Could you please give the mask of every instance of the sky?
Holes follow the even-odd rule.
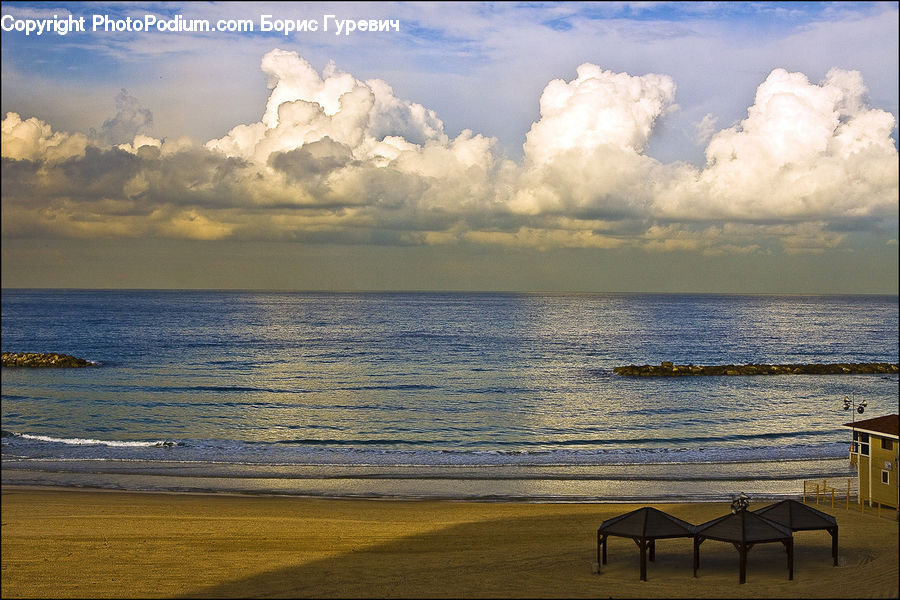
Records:
[[[336,291],[427,290],[542,292],[818,294],[898,294],[898,4],[894,2],[670,2],[530,3],[2,2],[2,122],[2,287],[321,290]]]

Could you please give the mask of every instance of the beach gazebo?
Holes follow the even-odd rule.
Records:
[[[638,546],[640,550],[640,580],[647,581],[647,555],[649,550],[649,561],[655,561],[655,543],[657,539],[662,539],[684,537],[691,537],[693,533],[693,526],[688,523],[652,507],[644,507],[628,513],[603,521],[597,533],[598,570],[600,565],[607,563],[607,541],[609,536],[626,537],[631,538]]]
[[[723,541],[732,543],[740,554],[740,568],[739,583],[743,585],[746,581],[746,571],[747,553],[754,545],[762,543],[782,542],[787,550],[789,579],[793,580],[793,542],[792,531],[787,527],[756,513],[741,509],[724,516],[696,526],[694,530],[694,574],[696,578],[699,565],[699,547],[707,539]]]
[[[825,530],[832,536],[832,554],[834,567],[838,565],[838,527],[836,518],[800,502],[789,499],[755,510],[755,514],[762,515],[772,521],[788,527],[792,532],[808,530]]]

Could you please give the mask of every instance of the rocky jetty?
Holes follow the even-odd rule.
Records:
[[[74,368],[95,366],[95,364],[87,360],[65,354],[49,353],[22,353],[2,352],[2,367],[50,368]]]
[[[847,363],[825,364],[760,364],[703,366],[690,364],[686,365],[676,365],[671,362],[663,362],[659,365],[635,365],[615,367],[613,370],[615,374],[628,377],[666,377],[689,376],[730,376],[808,374],[832,375],[837,374],[898,374],[898,363]]]

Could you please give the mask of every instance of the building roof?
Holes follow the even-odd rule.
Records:
[[[653,539],[691,536],[693,532],[693,525],[652,507],[644,507],[607,520],[602,523],[598,531],[601,534],[636,538]]]
[[[758,543],[779,541],[792,538],[792,531],[784,526],[756,513],[745,510],[738,511],[696,526],[694,530],[695,536],[723,541],[742,543]]]
[[[837,528],[836,518],[823,512],[795,500],[789,499],[758,509],[752,512],[763,516],[770,520],[785,526],[793,531]]]
[[[872,433],[886,435],[894,438],[898,438],[898,430],[900,430],[900,414],[893,414],[844,424],[843,427],[859,430],[863,430]]]

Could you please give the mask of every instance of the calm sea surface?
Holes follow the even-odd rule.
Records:
[[[896,296],[784,296],[405,293],[394,294],[142,291],[3,290],[2,295],[2,351],[57,352],[88,358],[99,366],[85,369],[2,369],[2,482],[137,489],[228,491],[376,497],[508,498],[533,500],[724,499],[740,491],[770,496],[798,495],[802,478],[847,477],[849,433],[842,423],[897,412],[897,375],[622,378],[611,373],[614,366],[672,361],[681,364],[898,362],[898,300]],[[841,410],[844,396],[869,403],[864,416]]]

